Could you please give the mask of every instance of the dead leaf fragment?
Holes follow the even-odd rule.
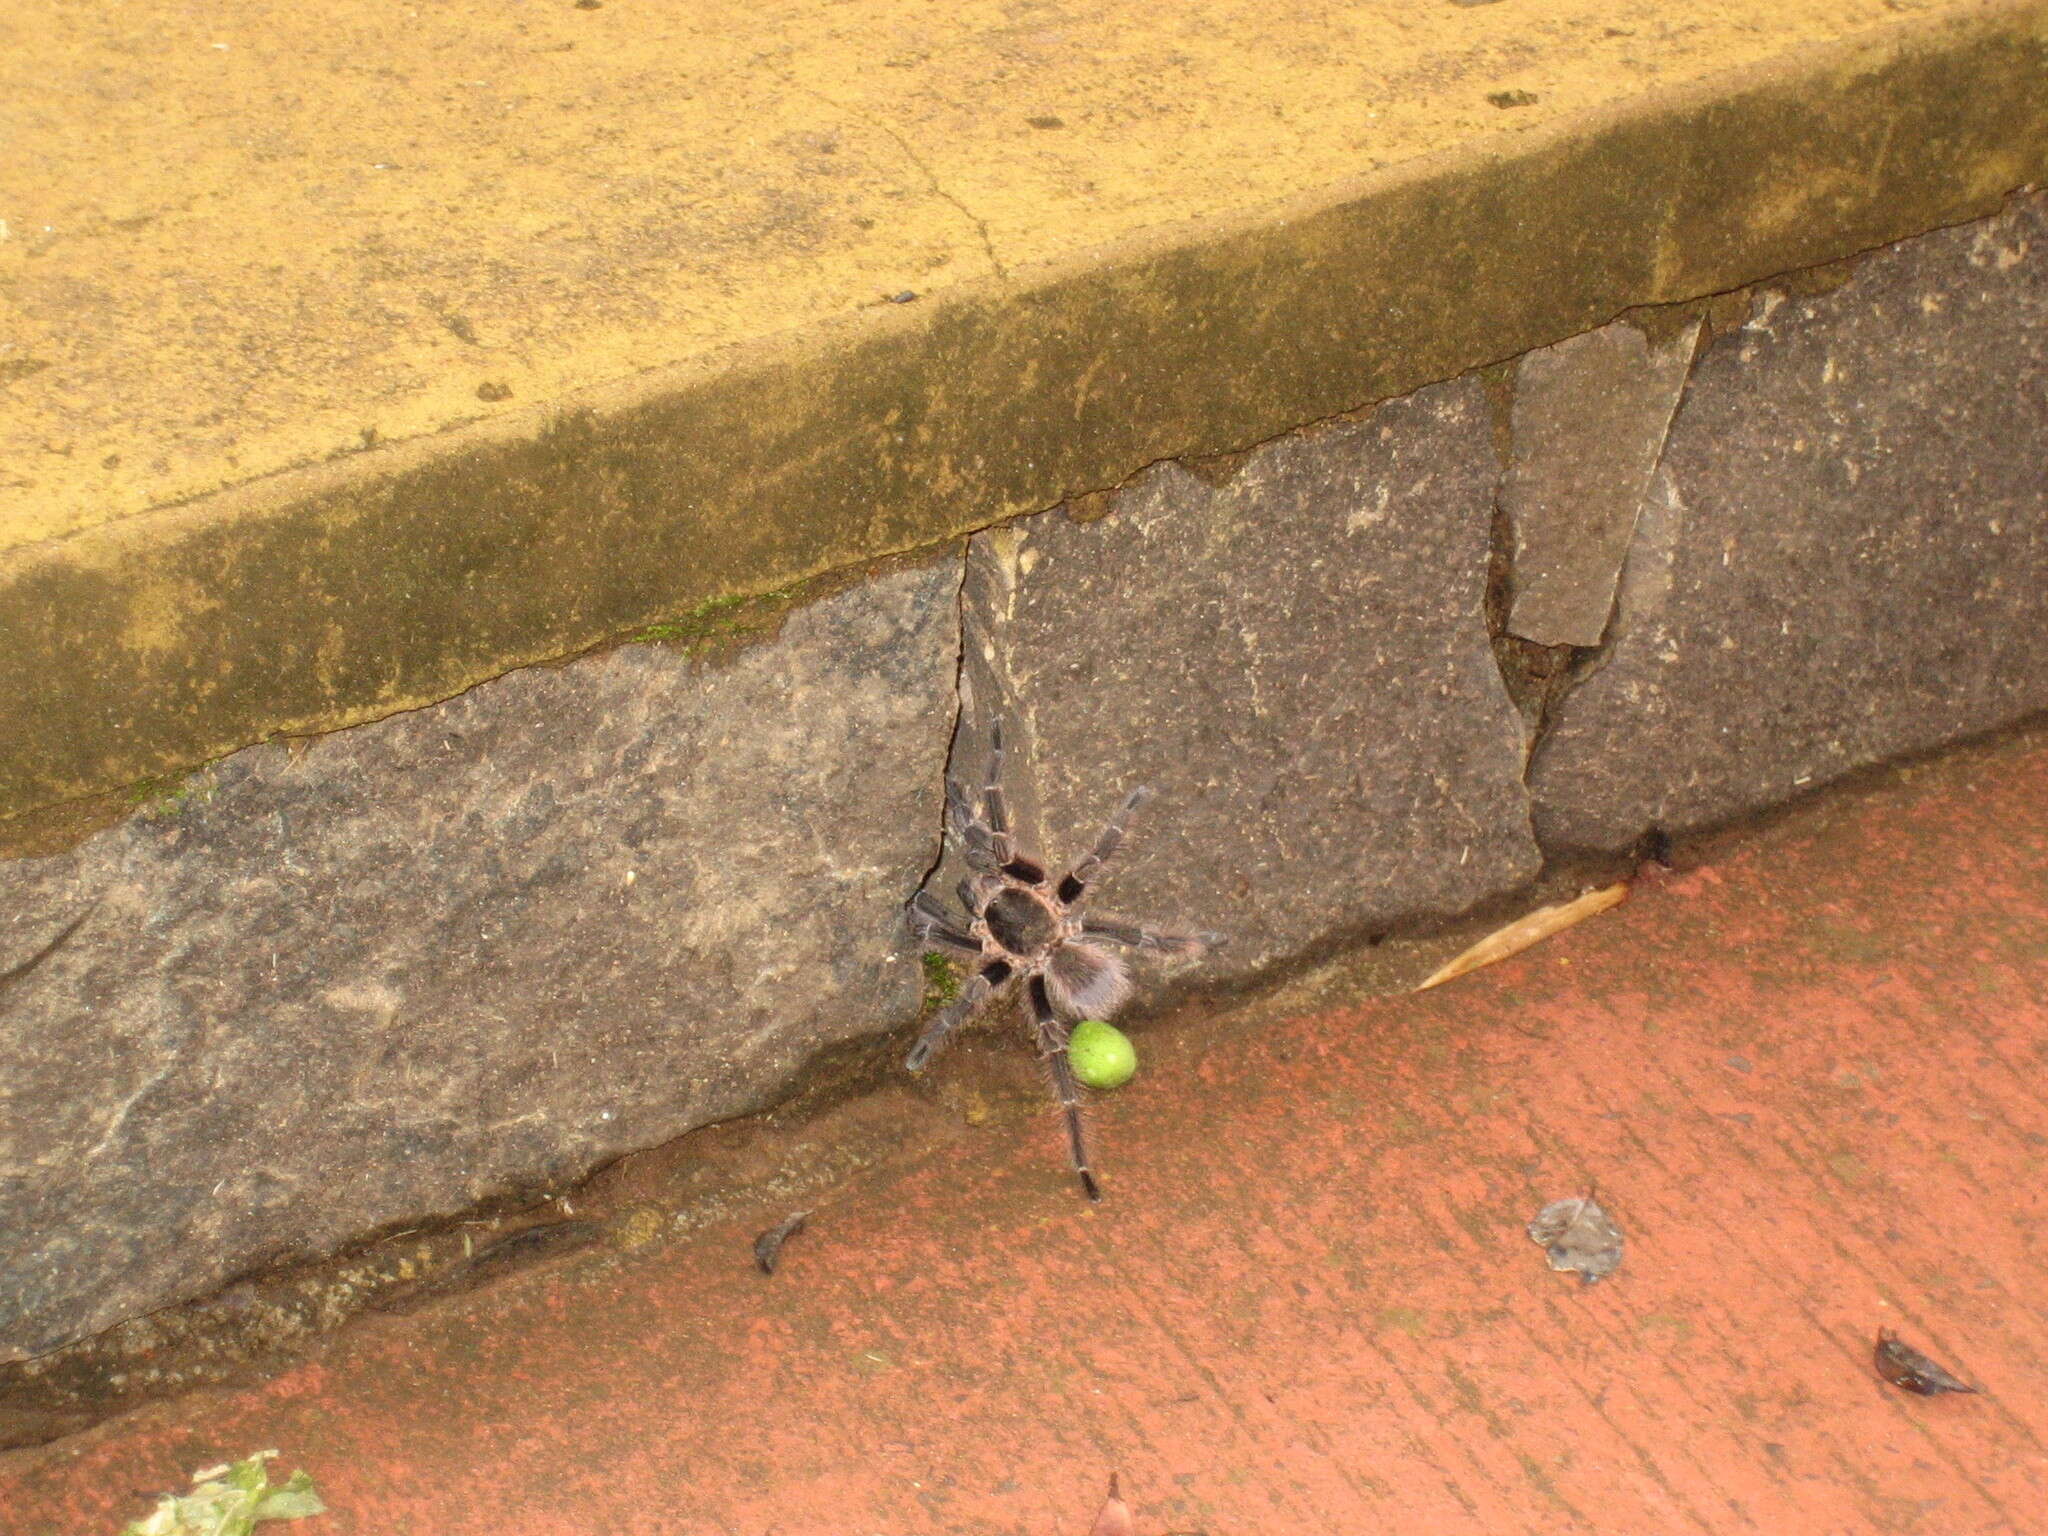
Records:
[[[1527,1228],[1530,1238],[1544,1247],[1553,1270],[1577,1272],[1588,1285],[1614,1272],[1622,1261],[1623,1234],[1590,1194],[1555,1201],[1545,1206]]]
[[[758,1266],[764,1274],[772,1275],[776,1269],[782,1247],[789,1238],[802,1230],[811,1212],[805,1211],[795,1214],[758,1236],[753,1245],[753,1252]]]
[[[1089,1536],[1135,1536],[1135,1526],[1129,1506],[1121,1499],[1117,1474],[1112,1474],[1108,1496],[1090,1531]]]
[[[1924,1354],[1903,1342],[1893,1330],[1880,1329],[1874,1349],[1874,1363],[1879,1374],[1884,1380],[1905,1390],[1922,1396],[1933,1396],[1948,1393],[1977,1394],[1981,1389],[1964,1382]]]
[[[1439,968],[1413,990],[1427,990],[1475,970],[1502,961],[1567,928],[1619,904],[1629,892],[1626,883],[1622,883],[1590,891],[1568,902],[1538,908],[1482,939]]]

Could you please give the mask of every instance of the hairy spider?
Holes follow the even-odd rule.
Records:
[[[1055,882],[1043,862],[1019,849],[1010,830],[1006,797],[1001,782],[1004,752],[1000,722],[992,726],[989,761],[978,806],[960,780],[949,775],[946,788],[948,826],[972,872],[958,887],[964,922],[924,890],[909,902],[909,926],[928,948],[973,957],[981,963],[956,1000],[929,1021],[905,1061],[910,1072],[921,1072],[958,1027],[1000,990],[1020,988],[1027,1020],[1063,1115],[1073,1166],[1090,1201],[1102,1198],[1088,1156],[1081,1112],[1081,1093],[1067,1056],[1071,1020],[1107,1017],[1127,999],[1132,987],[1125,962],[1112,946],[1192,958],[1223,942],[1218,934],[1165,932],[1131,921],[1081,915],[1090,887],[1122,842],[1130,816],[1152,793],[1146,788],[1133,789],[1110,819],[1090,852]]]

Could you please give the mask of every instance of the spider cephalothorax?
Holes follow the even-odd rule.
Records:
[[[972,872],[958,887],[965,920],[921,890],[909,905],[911,927],[928,947],[974,958],[980,964],[956,1000],[929,1021],[906,1060],[910,1071],[921,1071],[958,1026],[999,991],[1016,986],[1064,1116],[1073,1164],[1089,1200],[1100,1199],[1083,1134],[1080,1091],[1067,1056],[1070,1020],[1107,1017],[1129,997],[1131,982],[1118,946],[1192,958],[1222,941],[1217,934],[1162,932],[1142,924],[1082,914],[1090,887],[1120,845],[1131,814],[1151,793],[1143,787],[1131,792],[1108,822],[1091,851],[1055,882],[1044,863],[1019,849],[1011,832],[1001,779],[1004,750],[1000,722],[992,726],[989,763],[978,804],[955,777],[946,786],[948,828]]]

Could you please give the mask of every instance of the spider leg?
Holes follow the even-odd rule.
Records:
[[[963,909],[971,915],[980,915],[1003,887],[1003,881],[994,873],[981,873],[962,879],[956,889]]]
[[[980,872],[1004,871],[1034,884],[1043,884],[1046,873],[1030,860],[1019,858],[1010,825],[1007,798],[1000,781],[1006,754],[1000,720],[991,723],[990,753],[978,806],[961,780],[949,775],[946,786],[947,820],[970,868]]]
[[[914,935],[931,947],[948,949],[979,956],[982,952],[981,944],[960,928],[937,900],[921,890],[910,902],[907,915],[908,925]]]
[[[1179,932],[1155,929],[1147,925],[1133,921],[1092,917],[1082,919],[1081,931],[1083,938],[1103,941],[1135,949],[1185,957],[1196,957],[1227,942],[1225,935],[1211,931]]]
[[[1000,865],[991,846],[993,835],[975,810],[966,790],[957,780],[949,779],[946,788],[947,812],[949,827],[967,865],[978,872],[993,872]]]
[[[1046,1067],[1063,1114],[1072,1164],[1089,1201],[1100,1201],[1101,1193],[1091,1169],[1085,1134],[1080,1091],[1068,1057],[1069,1028],[1056,1016],[1043,978],[1033,974],[1025,990],[1039,1053]]]
[[[906,1068],[913,1073],[922,1071],[955,1030],[998,988],[1010,979],[1012,969],[1008,962],[997,960],[983,967],[966,985],[958,998],[930,1020],[921,1032],[906,1060]]]
[[[1071,907],[1083,898],[1087,888],[1099,875],[1102,868],[1117,851],[1126,833],[1129,820],[1137,808],[1153,795],[1150,787],[1140,786],[1129,793],[1105,826],[1092,849],[1061,880],[1057,892],[1059,900]]]
[[[991,724],[989,757],[985,775],[982,803],[983,819],[989,834],[988,848],[998,866],[1009,864],[1014,859],[1016,851],[1010,828],[1007,799],[1001,783],[1005,754],[1001,721],[995,719]]]
[[[1004,793],[1004,723],[989,720],[989,769],[981,785],[981,818],[989,830],[989,858],[995,859],[995,867],[1012,879],[1031,885],[1044,885],[1044,866],[1018,852],[1018,841],[1010,829],[1010,797]]]
[[[989,754],[978,801],[949,767],[945,792],[948,829],[971,870],[987,874],[999,873],[1037,888],[1046,885],[1049,873],[1037,860],[1020,853],[1011,825],[1007,795],[1002,783],[1006,751],[1002,721],[991,720]],[[963,712],[972,712],[972,694],[963,676],[961,687]]]

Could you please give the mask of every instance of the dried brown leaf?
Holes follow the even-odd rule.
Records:
[[[1622,1262],[1623,1234],[1590,1194],[1548,1203],[1528,1226],[1529,1237],[1544,1247],[1553,1270],[1579,1273],[1588,1285],[1614,1272]]]
[[[1976,1394],[1980,1389],[1964,1382],[1924,1354],[1903,1342],[1893,1330],[1880,1329],[1874,1349],[1874,1363],[1879,1374],[1886,1381],[1916,1395],[1933,1396],[1948,1393]]]
[[[777,1267],[782,1247],[786,1241],[805,1227],[810,1211],[796,1213],[758,1236],[753,1245],[753,1252],[758,1266],[764,1274],[772,1275]]]
[[[1627,883],[1622,883],[1590,891],[1569,902],[1539,908],[1486,936],[1438,969],[1416,987],[1416,991],[1425,990],[1510,957],[1563,930],[1619,904],[1628,895]]]
[[[1129,1506],[1121,1499],[1118,1476],[1112,1473],[1108,1496],[1090,1531],[1089,1536],[1135,1536],[1135,1526]]]

